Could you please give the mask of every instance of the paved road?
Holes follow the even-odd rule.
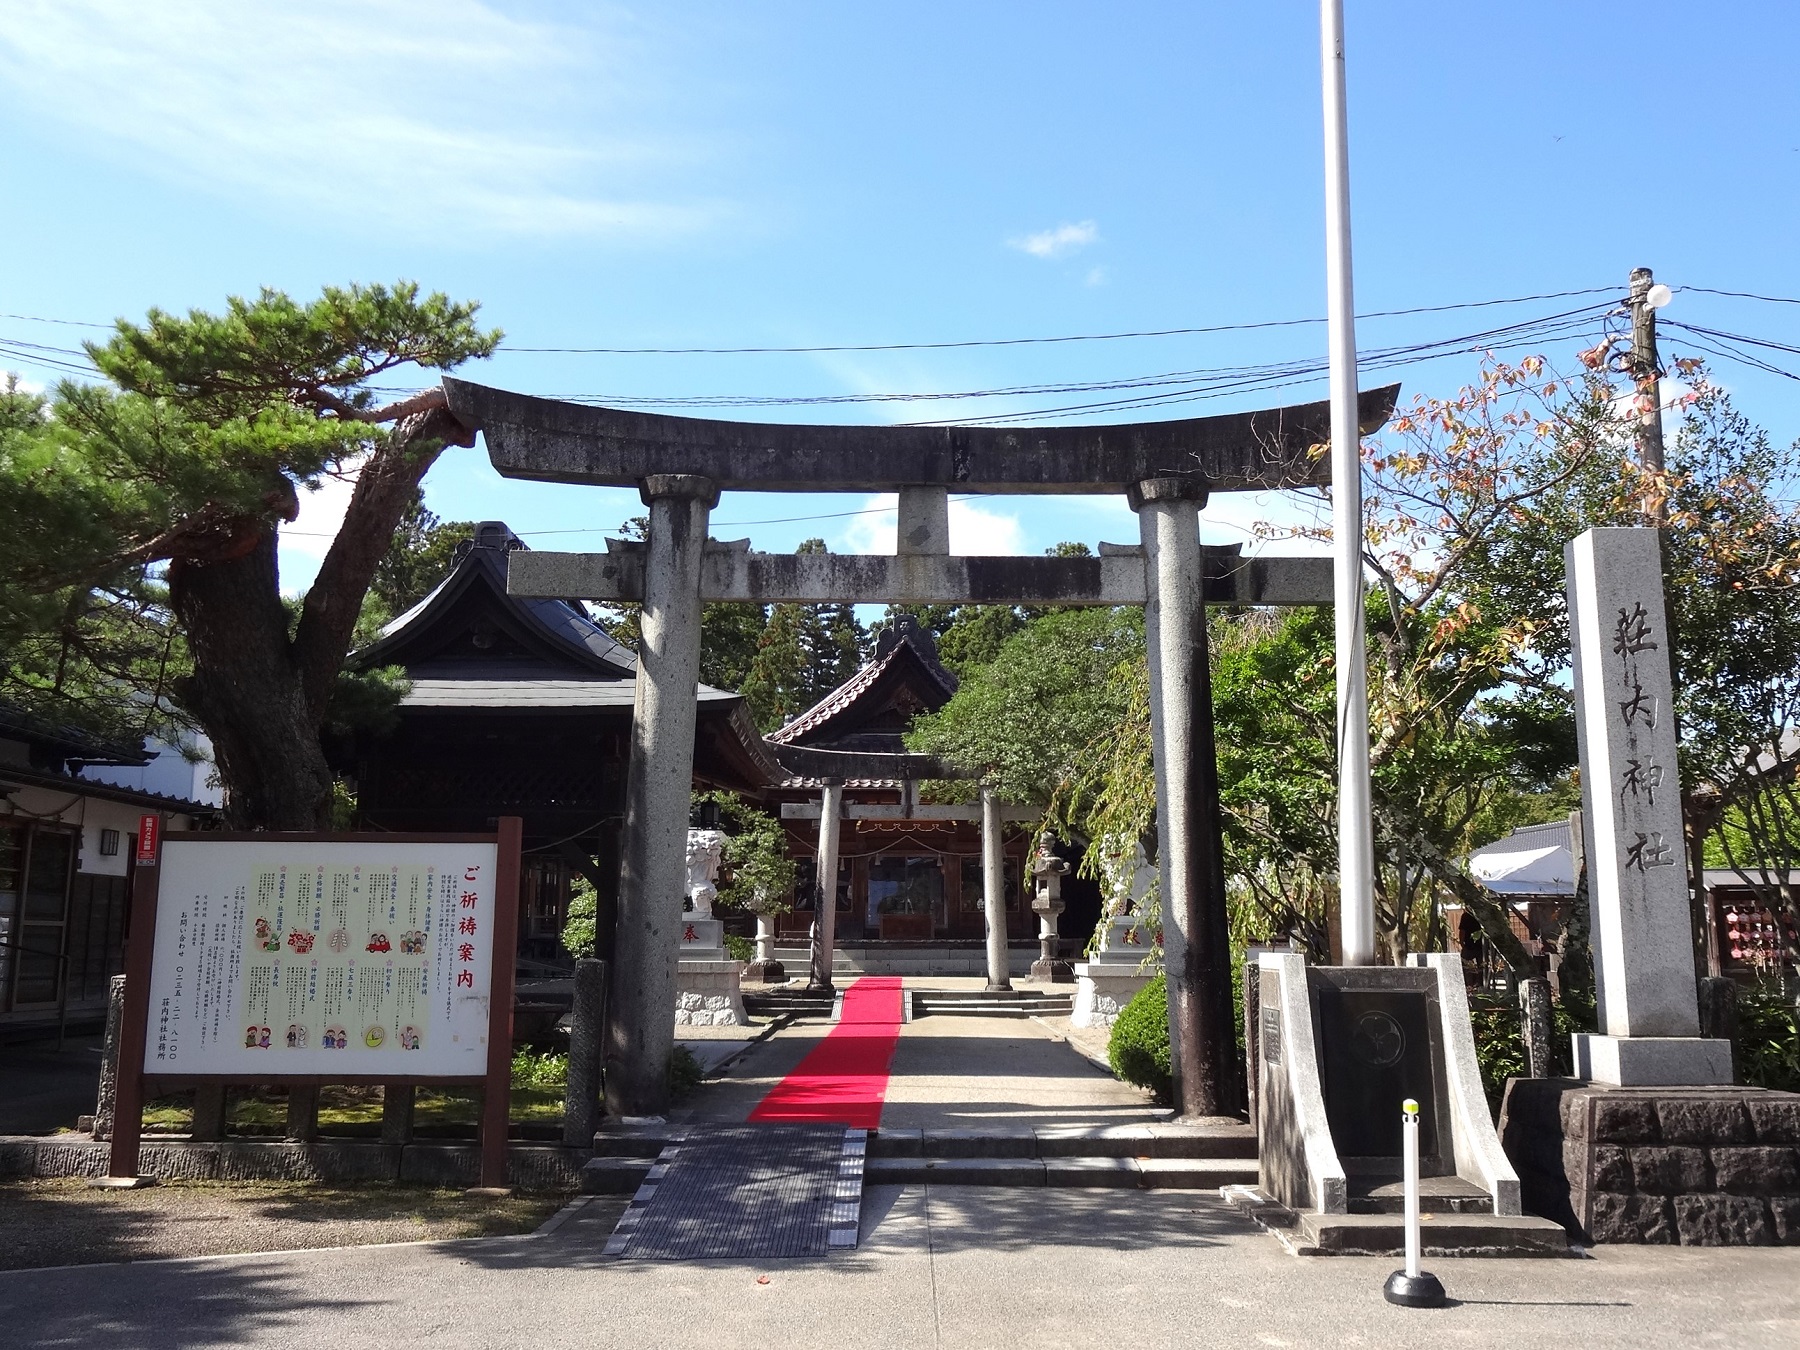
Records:
[[[1373,1346],[1683,1346],[1792,1347],[1800,1342],[1800,1249],[1717,1250],[1609,1248],[1588,1260],[1433,1262],[1459,1305],[1433,1313],[1392,1309],[1379,1298],[1387,1260],[1291,1258],[1212,1199],[1179,1194],[908,1187],[872,1189],[865,1205],[865,1239],[856,1254],[801,1262],[611,1263],[598,1255],[614,1211],[597,1204],[550,1236],[0,1274],[0,1345],[269,1346],[363,1349],[370,1347],[768,1347]]]

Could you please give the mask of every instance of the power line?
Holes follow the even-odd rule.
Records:
[[[789,346],[685,347],[637,347],[503,346],[500,350],[538,354],[670,355],[729,354],[812,354],[954,349],[1054,344],[1213,334],[1323,324],[1325,317],[1304,318],[1194,327],[1038,337],[898,343]],[[1615,292],[1618,287],[1598,287],[1497,299],[1369,312],[1356,316],[1361,320],[1471,309]]]
[[[1674,288],[1678,292],[1692,292],[1716,295],[1726,297],[1751,299],[1763,302],[1792,305],[1800,305],[1800,298],[1770,296],[1757,293],[1733,290],[1728,290],[1697,286],[1684,285]]]

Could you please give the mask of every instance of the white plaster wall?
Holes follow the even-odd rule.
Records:
[[[145,748],[157,756],[144,766],[89,766],[81,772],[85,778],[131,789],[216,806],[223,804],[221,790],[211,782],[214,771],[211,741],[203,735],[196,735],[188,748],[202,756],[198,761],[187,759],[181,747],[155,737],[146,739]]]
[[[90,875],[125,876],[129,865],[130,836],[135,833],[144,810],[132,805],[86,797],[64,791],[35,787],[20,787],[6,794],[12,803],[11,819],[49,821],[79,827],[80,841],[77,871]],[[100,830],[109,828],[120,831],[119,851],[107,858],[99,855]],[[186,828],[190,818],[180,815],[168,817],[168,828]],[[0,821],[8,820],[8,814],[0,808]]]

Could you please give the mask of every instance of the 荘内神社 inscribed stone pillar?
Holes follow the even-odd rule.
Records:
[[[1705,1085],[1731,1082],[1730,1043],[1700,1038],[1689,908],[1670,657],[1658,533],[1650,528],[1596,528],[1568,543],[1566,557],[1599,1024],[1599,1033],[1573,1037],[1576,1076],[1619,1085]]]

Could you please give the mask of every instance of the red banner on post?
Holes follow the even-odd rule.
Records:
[[[136,862],[141,865],[154,865],[158,860],[160,841],[160,816],[146,814],[140,817],[136,853]]]

